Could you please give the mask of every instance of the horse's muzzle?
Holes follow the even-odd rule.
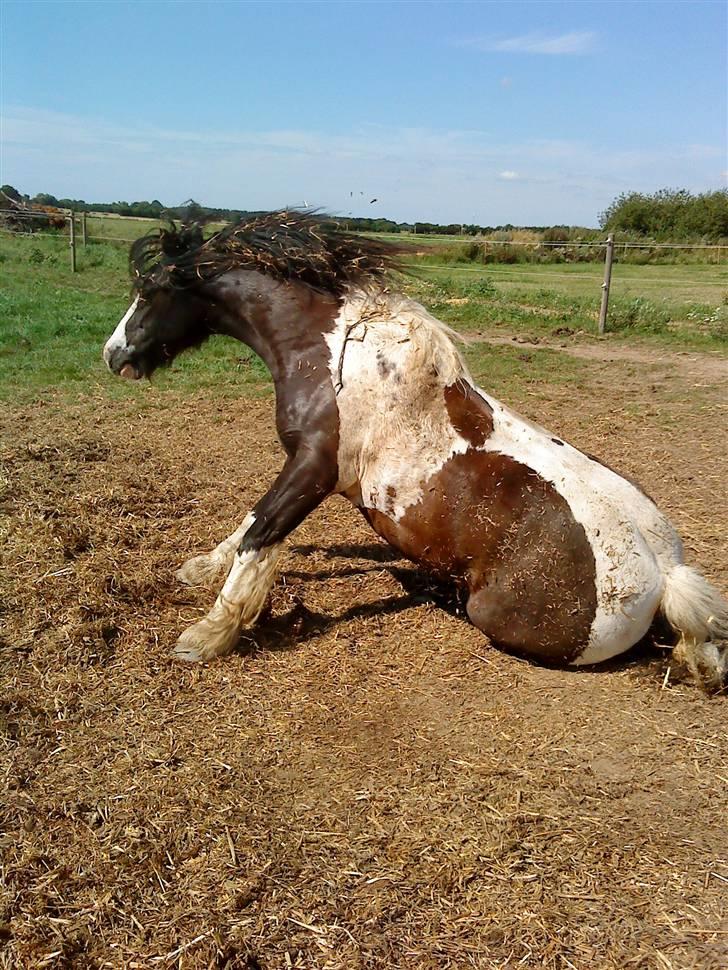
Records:
[[[139,380],[143,375],[141,369],[128,359],[128,352],[126,348],[117,347],[109,348],[107,344],[103,354],[105,362],[111,371],[118,376],[131,380]]]

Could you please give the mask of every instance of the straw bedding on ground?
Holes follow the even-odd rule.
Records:
[[[103,968],[155,967],[349,970],[383,968],[716,968],[728,965],[727,700],[668,679],[666,654],[646,648],[595,672],[548,670],[497,652],[463,618],[457,600],[438,590],[373,536],[355,510],[333,499],[302,526],[289,545],[267,617],[242,643],[243,651],[209,666],[184,667],[169,658],[175,636],[212,604],[211,592],[180,588],[173,572],[186,557],[212,546],[236,526],[281,465],[269,398],[218,402],[208,392],[176,397],[150,389],[141,403],[50,399],[2,414],[3,587],[1,728],[3,760],[0,967]],[[650,385],[616,362],[579,389],[557,388],[539,400],[513,403],[642,481],[680,525],[694,560],[725,589],[725,408],[717,391]]]

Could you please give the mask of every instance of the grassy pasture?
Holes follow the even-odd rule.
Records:
[[[110,215],[99,215],[87,213],[87,235],[89,240],[100,239],[116,239],[130,242],[159,226],[159,221],[151,219],[132,219]]]
[[[480,267],[427,264],[410,264],[417,281],[408,288],[438,316],[464,331],[508,328],[531,334],[576,333],[596,335],[601,293],[601,273],[595,264],[509,266],[503,265]],[[728,348],[728,265],[661,266],[614,266],[610,296],[608,327],[611,339],[623,337],[711,349]]]
[[[164,224],[164,220],[122,217],[111,214],[102,215],[87,213],[87,236],[88,240],[127,242],[131,242],[143,235]],[[223,227],[223,223],[210,222],[207,225],[210,230],[216,230]]]
[[[101,383],[110,394],[129,393],[107,379],[99,355],[102,344],[128,304],[128,283],[126,246],[95,242],[78,250],[78,273],[69,272],[67,240],[63,237],[1,237],[0,262],[5,283],[0,295],[0,396],[6,399],[31,396],[51,387],[80,392]],[[402,287],[439,317],[465,333],[586,340],[595,337],[601,280],[596,266],[590,264],[476,267],[426,263],[413,263],[410,276],[401,278]],[[720,351],[728,348],[728,266],[633,266],[616,267],[610,309],[610,339]],[[223,393],[237,394],[243,388],[267,386],[267,373],[251,352],[224,339],[214,339],[198,354],[187,356],[154,381],[163,389],[169,382],[194,388],[215,386]],[[492,383],[494,372],[502,381],[522,379],[527,370],[530,379],[564,380],[582,365],[544,350],[525,363],[517,348],[495,348],[478,341],[465,349],[474,373],[486,370]],[[110,219],[111,232],[115,225],[146,230],[144,223]]]

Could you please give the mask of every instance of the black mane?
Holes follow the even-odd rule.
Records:
[[[153,231],[133,243],[130,252],[130,267],[134,287],[138,290],[158,286],[184,289],[215,278],[233,269],[257,270],[282,281],[295,280],[338,296],[351,286],[362,286],[383,280],[389,270],[398,268],[398,257],[408,248],[347,233],[323,217],[293,210],[269,213],[231,225],[204,240],[200,224],[174,226]]]

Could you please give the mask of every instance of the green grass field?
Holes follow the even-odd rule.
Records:
[[[111,214],[98,215],[89,213],[87,217],[87,240],[92,241],[107,241],[130,242],[164,224],[159,220],[138,218],[122,217]],[[222,227],[223,223],[210,222],[206,226],[212,231]],[[81,216],[77,214],[77,231],[80,236],[80,224]]]
[[[427,263],[408,267],[417,279],[408,289],[437,315],[463,331],[508,328],[531,334],[547,334],[559,329],[596,335],[602,280],[598,264],[544,265],[440,266]],[[728,265],[644,265],[615,265],[610,294],[608,329],[613,337],[622,336],[710,349],[728,347]]]
[[[0,396],[6,400],[31,397],[51,390],[75,394],[98,390],[114,395],[143,394],[143,390],[110,380],[100,359],[101,347],[129,303],[126,246],[95,242],[78,252],[78,273],[70,273],[67,238],[0,236],[0,271],[4,280],[0,296]],[[595,265],[442,266],[429,263],[415,264],[401,282],[404,289],[442,319],[466,333],[537,336],[576,335],[573,339],[594,339],[600,296],[600,276]],[[728,351],[728,266],[631,266],[616,267],[610,317],[611,340],[722,352]],[[154,379],[156,389],[214,387],[219,394],[262,392],[270,385],[263,365],[244,347],[222,338],[211,340],[200,353],[188,355]],[[575,379],[584,363],[552,350],[538,350],[525,364],[517,347],[494,347],[484,342],[468,345],[466,355],[475,374],[487,372],[491,389],[503,389],[511,379],[558,381]],[[144,227],[141,222],[108,221],[131,227]]]

